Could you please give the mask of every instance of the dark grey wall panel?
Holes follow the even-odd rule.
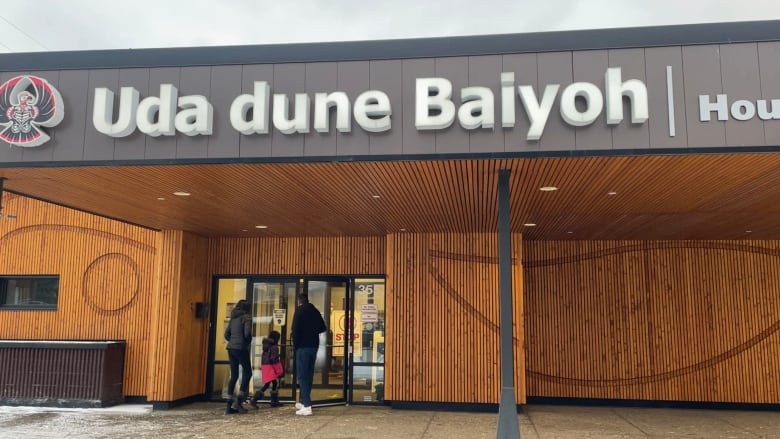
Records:
[[[650,137],[650,148],[681,148],[687,146],[687,121],[685,93],[683,82],[682,52],[680,47],[666,47],[662,48],[651,48],[645,49],[645,55],[649,111],[649,119],[647,123]],[[671,86],[672,94],[673,124],[672,129],[675,136],[670,136],[669,109],[670,105],[668,97],[667,66],[671,66],[672,81]]]
[[[418,131],[415,126],[415,111],[414,104],[415,100],[416,78],[435,77],[435,61],[432,59],[421,59],[417,60],[403,60],[403,100],[405,104],[410,103],[403,115],[403,132],[404,154],[424,154],[436,152],[436,134],[432,131]]]
[[[481,86],[490,88],[494,96],[494,115],[497,123],[493,129],[477,128],[469,131],[470,151],[474,153],[491,152],[504,152],[505,148],[504,139],[504,134],[500,126],[500,106],[500,75],[502,71],[502,60],[501,56],[478,56],[469,58],[469,86]]]
[[[370,87],[369,80],[370,71],[369,62],[365,61],[358,62],[344,62],[338,64],[338,90],[343,91],[348,95],[350,102],[354,103],[355,98]],[[353,122],[352,130],[348,133],[337,133],[337,152],[339,156],[361,155],[365,155],[369,154],[369,136],[367,132],[358,126]]]
[[[602,91],[602,110],[596,121],[589,125],[575,128],[575,149],[581,150],[586,149],[608,150],[612,148],[612,138],[611,131],[606,122],[605,83],[605,73],[609,64],[609,53],[605,50],[593,51],[574,52],[572,56],[573,66],[573,82],[588,82],[596,85]]]
[[[108,136],[97,131],[92,122],[95,89],[99,87],[106,87],[114,93],[114,117],[112,122],[116,122],[118,115],[118,106],[120,94],[119,74],[118,70],[110,69],[112,70],[92,70],[88,71],[89,83],[87,106],[89,112],[86,118],[86,125],[83,152],[83,160],[114,160],[115,138]],[[154,92],[159,93],[159,88]],[[146,95],[142,95],[141,98],[146,97]],[[149,137],[144,134],[143,137]]]
[[[211,87],[211,67],[191,67],[191,68],[181,68],[178,91],[180,97],[188,95],[201,95],[206,97],[208,101],[214,104],[210,91]],[[209,141],[210,136],[202,135],[188,136],[177,132],[176,158],[203,158],[207,156]]]
[[[128,136],[114,139],[114,160],[136,160],[144,158],[148,136],[137,130]],[[138,90],[141,98],[149,96],[149,69],[141,68],[143,69],[124,69],[119,71],[119,87],[133,87]],[[88,129],[94,129],[91,116],[92,112],[93,101],[88,102],[89,116],[87,122]],[[119,90],[114,90],[116,100],[119,95]]]
[[[272,140],[275,135],[284,135],[277,132],[275,133],[273,128],[270,114],[268,114],[269,132],[266,134],[253,134],[249,135],[239,134],[240,152],[240,157],[270,157]],[[248,65],[242,67],[241,78],[241,88],[240,93],[231,98],[231,103],[240,94],[254,94],[254,81],[267,81],[271,87],[271,93],[273,93],[273,65]],[[227,107],[223,108],[221,113],[229,118],[229,103]]]
[[[633,149],[648,148],[650,144],[648,123],[636,124],[631,124],[631,108],[626,97],[624,98],[623,121],[617,125],[611,127],[613,149],[622,149],[629,148]],[[646,76],[645,53],[644,49],[621,49],[609,51],[609,67],[620,67],[622,71],[622,81],[638,79],[647,84]],[[661,92],[666,89],[657,90]]]
[[[728,96],[729,108],[735,102],[742,100],[748,100],[755,106],[757,100],[761,98],[760,80],[757,45],[752,43],[720,45],[720,56],[722,76],[723,90]],[[726,144],[733,146],[759,146],[765,144],[763,121],[756,116],[751,119],[744,121],[737,120],[730,117],[725,125],[726,137]]]
[[[560,88],[540,141],[541,151],[564,150],[574,149],[575,141],[575,129],[564,122],[560,114],[559,97],[565,87],[572,83],[572,52],[556,52],[554,53],[540,53],[537,58],[538,68],[538,80],[539,86],[536,92],[537,100],[541,101],[546,85],[551,84],[559,84]]]
[[[760,70],[760,82],[762,94],[762,98],[767,100],[767,104],[771,112],[771,99],[780,99],[780,42],[773,42],[771,43],[759,43],[758,47]],[[764,123],[766,145],[780,146],[780,120],[771,120]],[[780,111],[780,107],[776,111]]]
[[[292,119],[295,115],[295,111],[303,111],[296,108],[295,103],[295,94],[305,92],[305,78],[306,64],[280,64],[274,66],[273,94],[283,94],[287,95],[289,103],[288,112],[288,118]],[[286,135],[276,131],[272,141],[272,156],[278,157],[303,156],[304,135],[298,134]],[[272,108],[271,121],[273,120],[273,99],[270,107]]]
[[[715,113],[707,123],[699,120],[699,94],[707,95],[712,102],[718,93],[728,94],[727,111],[737,99],[753,103],[780,98],[780,42],[750,42],[719,45],[681,46],[432,58],[332,62],[185,67],[82,70],[50,70],[34,73],[49,80],[62,92],[66,117],[56,128],[45,128],[53,140],[36,148],[0,147],[0,163],[87,162],[252,157],[282,157],[294,161],[296,157],[377,156],[588,150],[641,150],[646,149],[780,146],[780,120],[761,121],[757,116],[747,121],[737,121],[729,111],[729,121],[718,121]],[[204,95],[214,107],[213,135],[188,137],[183,135],[152,137],[136,131],[127,137],[115,138],[98,133],[91,122],[95,87],[109,87],[119,100],[121,86],[133,86],[139,91],[141,99],[159,95],[159,85],[165,83],[175,84],[180,95]],[[575,80],[597,84],[606,96],[604,73],[609,65],[622,68],[622,80],[637,79],[644,81],[648,90],[649,120],[643,124],[631,125],[629,105],[624,106],[622,123],[612,126],[606,125],[606,105],[595,124],[576,129],[564,122],[560,114],[560,93]],[[461,107],[460,90],[468,86],[490,87],[494,95],[495,128],[465,130],[457,119],[448,129],[420,131],[415,127],[416,79],[439,76],[451,80],[456,111]],[[228,109],[238,95],[254,93],[253,81],[269,82],[272,95],[279,92],[288,96],[292,112],[296,93],[306,93],[310,99],[310,133],[286,135],[276,130],[269,113],[269,134],[241,135],[231,126]],[[393,112],[391,131],[371,134],[358,126],[350,110],[351,133],[337,133],[333,119],[329,133],[315,133],[313,126],[314,92],[345,91],[353,105],[358,95],[368,90],[381,90],[390,98]],[[532,85],[539,99],[549,83],[560,87],[540,141],[526,141],[530,121],[517,94],[517,85]],[[515,127],[502,128],[500,73],[514,72]],[[671,67],[675,135],[670,135],[667,66]],[[10,72],[0,74],[3,81],[21,73]]]
[[[462,153],[469,152],[469,131],[463,128],[458,121],[457,112],[462,102],[460,92],[461,89],[470,85],[469,59],[466,57],[454,57],[450,58],[439,58],[435,60],[435,65],[434,76],[448,79],[452,84],[452,95],[451,99],[455,106],[455,119],[452,125],[446,129],[442,130],[436,130],[435,139],[435,149],[437,153]],[[414,104],[409,107],[408,111],[415,112]]]
[[[310,133],[304,137],[304,155],[309,156],[335,156],[337,151],[336,118],[336,111],[335,107],[329,110],[329,124],[330,130],[326,133],[319,133],[314,128],[314,120],[315,94],[319,92],[324,93],[329,93],[334,91],[338,91],[338,63],[311,63],[306,65],[306,83],[305,90],[310,97],[311,101],[310,121],[311,123]],[[350,106],[350,113],[349,117],[352,121],[352,106]]]
[[[379,133],[372,133],[369,137],[369,154],[403,154],[402,122],[404,107],[403,108],[402,60],[388,60],[386,61],[373,61],[369,62],[370,90],[379,90],[385,92],[390,100],[392,112],[391,119],[391,130]]]
[[[515,125],[511,128],[501,128],[501,121],[500,112],[497,112],[496,129],[504,131],[505,147],[506,152],[523,151],[537,151],[541,148],[539,141],[527,141],[527,136],[530,125],[528,117],[518,95],[517,87],[521,85],[531,85],[535,91],[539,90],[537,74],[537,54],[518,54],[516,55],[503,55],[502,72],[515,72],[515,83],[513,89],[515,112]],[[501,109],[501,97],[499,94],[496,108]]]
[[[689,146],[696,147],[704,147],[725,146],[725,122],[718,121],[715,113],[711,113],[711,120],[706,122],[700,122],[698,98],[701,94],[709,95],[712,102],[716,99],[716,95],[722,93],[722,83],[720,63],[719,46],[712,45],[682,47],[683,63],[685,67],[684,86],[686,101],[686,112]]]
[[[13,146],[4,141],[0,141],[0,162],[4,162],[13,163],[22,161],[22,147],[17,146]],[[26,72],[8,72],[4,73],[0,73],[0,83],[4,83],[14,77],[19,75],[26,74]]]
[[[80,160],[84,155],[84,134],[87,124],[92,125],[92,117],[87,121],[87,114],[92,115],[91,104],[87,99],[89,84],[89,74],[74,70],[62,70],[60,74],[58,89],[65,105],[65,117],[55,129],[51,130],[54,142],[52,144],[53,154],[52,158],[56,161]]]
[[[55,129],[49,129],[53,135],[50,147],[53,151],[52,159],[56,161],[64,161],[81,160],[84,155],[84,143],[85,127],[92,124],[91,116],[88,121],[87,116],[92,114],[87,97],[89,76],[88,72],[67,70],[60,72],[58,89],[63,99],[65,107],[65,117]]]
[[[182,136],[179,134],[172,136],[160,136],[156,137],[148,136],[146,143],[145,159],[171,159],[176,157],[176,151],[177,137]],[[149,85],[148,96],[160,96],[160,84],[172,84],[178,87],[180,75],[180,68],[158,68],[149,70]],[[145,98],[147,96],[142,96],[141,99]]]
[[[210,80],[211,99],[214,115],[213,134],[208,136],[208,157],[239,157],[240,150],[239,139],[240,133],[232,127],[229,116],[230,106],[235,98],[242,93],[242,66],[218,66],[212,68]]]

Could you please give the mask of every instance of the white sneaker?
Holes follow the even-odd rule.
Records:
[[[312,408],[310,406],[308,407],[303,407],[300,409],[296,411],[296,415],[305,416],[309,416],[313,414],[312,412]]]
[[[300,402],[296,402],[295,405],[295,409],[298,410],[302,409],[304,407]]]

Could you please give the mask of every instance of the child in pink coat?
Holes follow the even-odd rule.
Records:
[[[264,392],[268,390],[269,386],[271,387],[270,401],[269,405],[277,408],[280,404],[278,394],[279,378],[283,377],[284,373],[280,359],[279,348],[279,341],[281,336],[278,331],[272,330],[262,343],[261,371],[263,387],[255,392],[254,396],[250,398],[249,403],[253,408],[257,408],[257,401],[261,400],[264,396]]]

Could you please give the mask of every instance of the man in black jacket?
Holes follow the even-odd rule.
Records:
[[[226,405],[225,414],[240,413],[247,413],[245,409],[240,405],[246,400],[249,384],[252,374],[250,359],[250,349],[252,338],[252,318],[250,314],[250,304],[245,300],[239,300],[231,313],[231,319],[224,333],[224,339],[228,342],[227,348],[230,364],[230,379],[228,385],[228,393],[229,399]],[[233,395],[238,376],[239,364],[242,370],[238,396],[234,400]]]
[[[297,306],[293,320],[292,337],[295,350],[296,374],[300,389],[300,402],[296,404],[296,415],[308,416],[312,414],[311,401],[311,394],[316,356],[319,345],[319,335],[327,329],[321,313],[313,304],[309,303],[307,294],[303,293],[298,295]]]

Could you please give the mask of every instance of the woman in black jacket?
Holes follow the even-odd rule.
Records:
[[[230,379],[228,385],[228,400],[226,405],[225,414],[244,413],[247,411],[240,405],[246,400],[249,384],[252,374],[252,369],[250,361],[250,350],[252,338],[252,321],[249,302],[245,300],[239,300],[231,313],[231,319],[224,333],[224,338],[227,342],[227,348],[230,364]],[[240,364],[242,372],[238,395],[235,399],[233,395],[238,376]]]

